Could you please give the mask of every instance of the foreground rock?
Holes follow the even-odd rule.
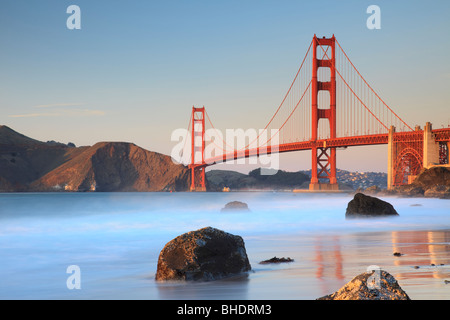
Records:
[[[251,270],[243,239],[239,236],[233,235],[211,227],[208,227],[180,235],[165,245],[160,254],[157,267],[156,280],[183,280],[190,281],[194,280],[207,281],[216,280],[243,273]]]
[[[248,205],[246,203],[238,201],[234,201],[227,203],[224,208],[221,209],[222,212],[227,211],[249,211]]]
[[[393,216],[398,216],[398,214],[394,208],[391,204],[375,197],[368,196],[361,193],[357,193],[354,197],[348,204],[346,212],[346,218],[367,217]]]
[[[317,299],[320,300],[410,300],[409,296],[404,292],[394,277],[384,270],[380,270],[376,271],[372,271],[363,273],[357,276],[336,292]]]

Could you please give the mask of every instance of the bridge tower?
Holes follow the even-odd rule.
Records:
[[[191,182],[190,191],[206,191],[205,176],[206,163],[205,162],[205,107],[199,108],[195,108],[193,105],[191,120],[192,118],[191,129],[191,162],[188,167],[191,171]]]
[[[330,38],[318,38],[314,35],[312,47],[313,51],[312,66],[312,81],[311,85],[312,93],[311,102],[312,126],[311,139],[313,143],[312,152],[312,167],[311,180],[309,190],[338,190],[338,186],[336,176],[336,148],[332,147],[327,147],[325,142],[323,145],[314,144],[318,139],[319,119],[327,119],[329,124],[330,139],[336,138],[336,84],[335,39],[334,35]],[[330,104],[328,108],[324,108],[318,104],[319,91],[329,91],[330,100]],[[318,79],[318,72],[319,68],[328,68],[330,75],[329,81],[322,81],[325,79]],[[321,179],[327,179],[329,183],[321,183]],[[328,52],[325,54],[319,54],[323,58],[318,58],[318,51],[319,53]]]

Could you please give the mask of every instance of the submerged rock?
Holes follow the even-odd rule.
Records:
[[[316,299],[319,300],[410,300],[409,296],[406,293],[400,286],[394,277],[384,270],[375,270],[366,272],[359,275],[354,278],[339,290],[329,295]]]
[[[293,262],[294,260],[289,257],[287,258],[282,257],[282,258],[273,257],[273,258],[266,260],[260,262],[260,264],[278,263],[280,263]]]
[[[244,243],[242,237],[230,234],[223,231],[210,227],[201,229],[183,234],[168,242],[162,250],[160,254],[157,267],[156,280],[183,280],[190,281],[194,280],[207,281],[216,280],[246,272],[251,270]]]
[[[238,201],[234,201],[227,203],[224,208],[221,209],[221,212],[228,211],[249,211],[248,205],[246,203]]]
[[[361,193],[357,193],[354,197],[348,204],[346,212],[346,218],[365,217],[393,216],[398,216],[398,214],[394,208],[391,204],[375,197],[368,196]]]

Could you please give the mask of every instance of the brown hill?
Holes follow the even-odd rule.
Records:
[[[70,159],[84,149],[82,148],[71,148],[63,144],[50,144],[38,141],[20,134],[6,126],[0,126],[0,191],[24,191],[28,189],[29,184],[57,167]]]
[[[145,150],[131,143],[115,142],[106,142],[98,143],[91,147],[75,147],[59,143],[51,142],[45,143],[25,136],[5,126],[0,126],[0,192],[23,191],[56,191],[60,190],[83,191],[91,190],[104,191],[175,191],[188,189],[190,176],[186,167],[173,163],[170,157],[157,153]]]
[[[33,189],[50,191],[63,189],[73,191],[87,191],[92,190],[103,191],[187,191],[189,176],[187,167],[173,163],[169,156],[145,150],[131,143],[117,142],[102,142],[88,148],[78,155],[45,175],[32,184]]]

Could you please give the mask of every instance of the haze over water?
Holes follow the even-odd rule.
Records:
[[[0,287],[0,299],[314,299],[336,291],[355,276],[367,270],[370,265],[377,265],[392,274],[412,299],[450,299],[450,287],[443,282],[450,277],[450,200],[415,198],[384,198],[394,206],[400,216],[376,219],[345,220],[345,209],[352,196],[345,194],[309,194],[248,192],[244,193],[106,193],[0,194],[0,271],[3,277]],[[243,237],[253,271],[243,278],[203,283],[157,283],[154,279],[159,253],[166,243],[180,234],[211,226]],[[69,265],[79,265],[81,272],[81,289],[69,290],[65,283],[70,275],[65,272]],[[220,209],[228,202],[235,200],[247,202],[251,212],[220,213]],[[260,265],[259,262],[274,257],[292,257],[294,262],[276,265]],[[392,256],[393,252],[405,253],[400,257]]]

